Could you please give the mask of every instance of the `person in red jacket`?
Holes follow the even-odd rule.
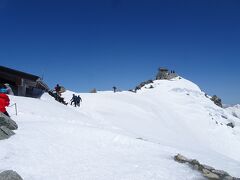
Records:
[[[1,112],[8,116],[9,117],[10,117],[7,111],[6,112],[6,107],[9,106],[10,100],[7,94],[7,88],[2,84],[0,84],[0,112]]]

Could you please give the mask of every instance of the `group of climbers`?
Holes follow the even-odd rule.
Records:
[[[80,96],[78,95],[77,97],[74,93],[73,96],[71,100],[70,99],[71,103],[72,106],[73,102],[75,107],[79,106],[80,108],[80,102],[82,102],[82,100]]]
[[[14,95],[12,89],[9,84],[5,83],[6,84],[0,83],[0,112],[4,114],[9,117],[10,117],[6,109],[7,106],[9,106],[10,102],[8,95]],[[65,89],[57,84],[54,90],[48,92],[49,94],[55,98],[55,100],[66,105],[68,104],[64,99],[61,94],[61,93],[65,91]],[[73,94],[73,96],[71,100],[70,101],[72,106],[73,103],[75,107],[80,107],[80,102],[82,102],[82,98],[78,95]]]
[[[49,91],[48,93],[55,98],[55,100],[65,105],[68,105],[67,101],[66,103],[65,101],[63,97],[62,98],[62,93],[65,92],[65,88],[61,86],[58,84],[57,84],[54,89],[54,90]],[[76,108],[77,106],[80,107],[80,102],[82,102],[82,100],[80,96],[78,95],[77,97],[74,93],[73,96],[71,100],[70,101],[71,103],[69,104],[73,105],[73,103]]]
[[[47,93],[50,93],[48,94],[55,98],[55,100],[65,105],[69,104],[66,102],[65,101],[63,97],[60,97],[63,95],[61,93],[64,91],[61,91],[61,86],[58,85],[60,84],[57,84],[54,89],[55,90],[51,90]]]

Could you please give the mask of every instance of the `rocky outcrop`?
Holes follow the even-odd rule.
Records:
[[[0,126],[5,126],[9,129],[11,130],[15,130],[19,127],[18,126],[15,121],[14,121],[9,117],[2,113],[0,113]]]
[[[214,96],[213,95],[211,99],[217,106],[222,107],[223,107],[221,99],[215,95]]]
[[[231,122],[232,123],[229,123],[226,125],[232,128],[234,128],[234,124]]]
[[[16,172],[12,170],[6,170],[8,171],[4,171],[0,173],[0,180],[23,180],[20,175]]]
[[[97,93],[97,92],[96,88],[95,88],[91,90],[90,93]]]
[[[149,84],[153,83],[153,80],[148,80],[146,81],[145,81],[141,83],[137,86],[135,87],[135,91],[139,90],[146,85]]]
[[[9,129],[5,126],[0,126],[0,140],[7,139],[11,136],[15,134],[12,130]]]
[[[200,172],[206,179],[213,180],[240,180],[240,178],[238,178],[230,176],[227,172],[220,170],[218,170],[210,166],[202,164],[196,160],[194,159],[189,159],[180,154],[179,154],[175,156],[174,155],[174,160],[180,163],[185,163],[189,164],[192,168]]]
[[[14,121],[10,118],[4,114],[2,113],[0,113],[0,140],[6,139],[15,134],[12,130],[16,130],[18,127],[15,121]]]

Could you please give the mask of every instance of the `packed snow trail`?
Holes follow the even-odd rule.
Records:
[[[72,106],[65,106],[57,102],[46,94],[40,99],[11,96],[11,103],[18,103],[19,115],[14,117],[14,109],[8,109],[19,126],[14,137],[0,142],[0,170],[12,169],[16,171],[26,180],[38,180],[42,179],[57,180],[63,180],[67,179],[76,180],[82,179],[86,180],[95,179],[99,180],[106,179],[134,179],[138,180],[145,179],[202,179],[201,175],[187,166],[174,162],[173,157],[176,153],[181,153],[191,158],[196,158],[201,162],[212,166],[216,168],[228,171],[231,175],[240,177],[240,139],[239,120],[230,113],[223,109],[218,107],[193,83],[184,79],[177,79],[170,81],[160,80],[153,83],[153,89],[148,89],[149,85],[143,88],[136,93],[128,92],[121,92],[115,93],[106,91],[94,94],[80,93],[83,100],[80,109]],[[63,95],[68,102],[72,96],[73,92],[68,91]],[[234,122],[236,126],[234,129],[226,126],[227,122]]]

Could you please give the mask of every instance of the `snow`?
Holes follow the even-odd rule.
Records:
[[[176,78],[170,81],[166,80],[158,80],[144,87],[136,93],[126,91],[114,93],[109,91],[104,91],[97,93],[77,93],[69,91],[63,94],[65,100],[69,102],[73,93],[78,94],[82,97],[83,101],[79,109],[69,105],[65,106],[57,102],[46,93],[39,99],[10,96],[12,104],[17,102],[18,110],[18,116],[14,115],[14,108],[9,106],[8,110],[19,126],[15,136],[0,142],[0,171],[11,169],[16,171],[26,180],[63,180],[67,179],[76,180],[82,179],[86,180],[125,179],[133,180],[158,179],[176,179],[181,180],[192,179],[202,179],[202,175],[183,164],[178,164],[173,160],[173,156],[180,153],[190,158],[196,158],[201,162],[226,171],[235,176],[240,177],[240,128],[239,119],[233,116],[232,113],[215,105],[197,85],[185,79]],[[232,128],[225,125],[232,121],[236,127]],[[155,88],[149,90],[151,85]]]
[[[238,105],[231,106],[226,108],[226,110],[234,116],[240,119],[240,104],[236,104]]]

